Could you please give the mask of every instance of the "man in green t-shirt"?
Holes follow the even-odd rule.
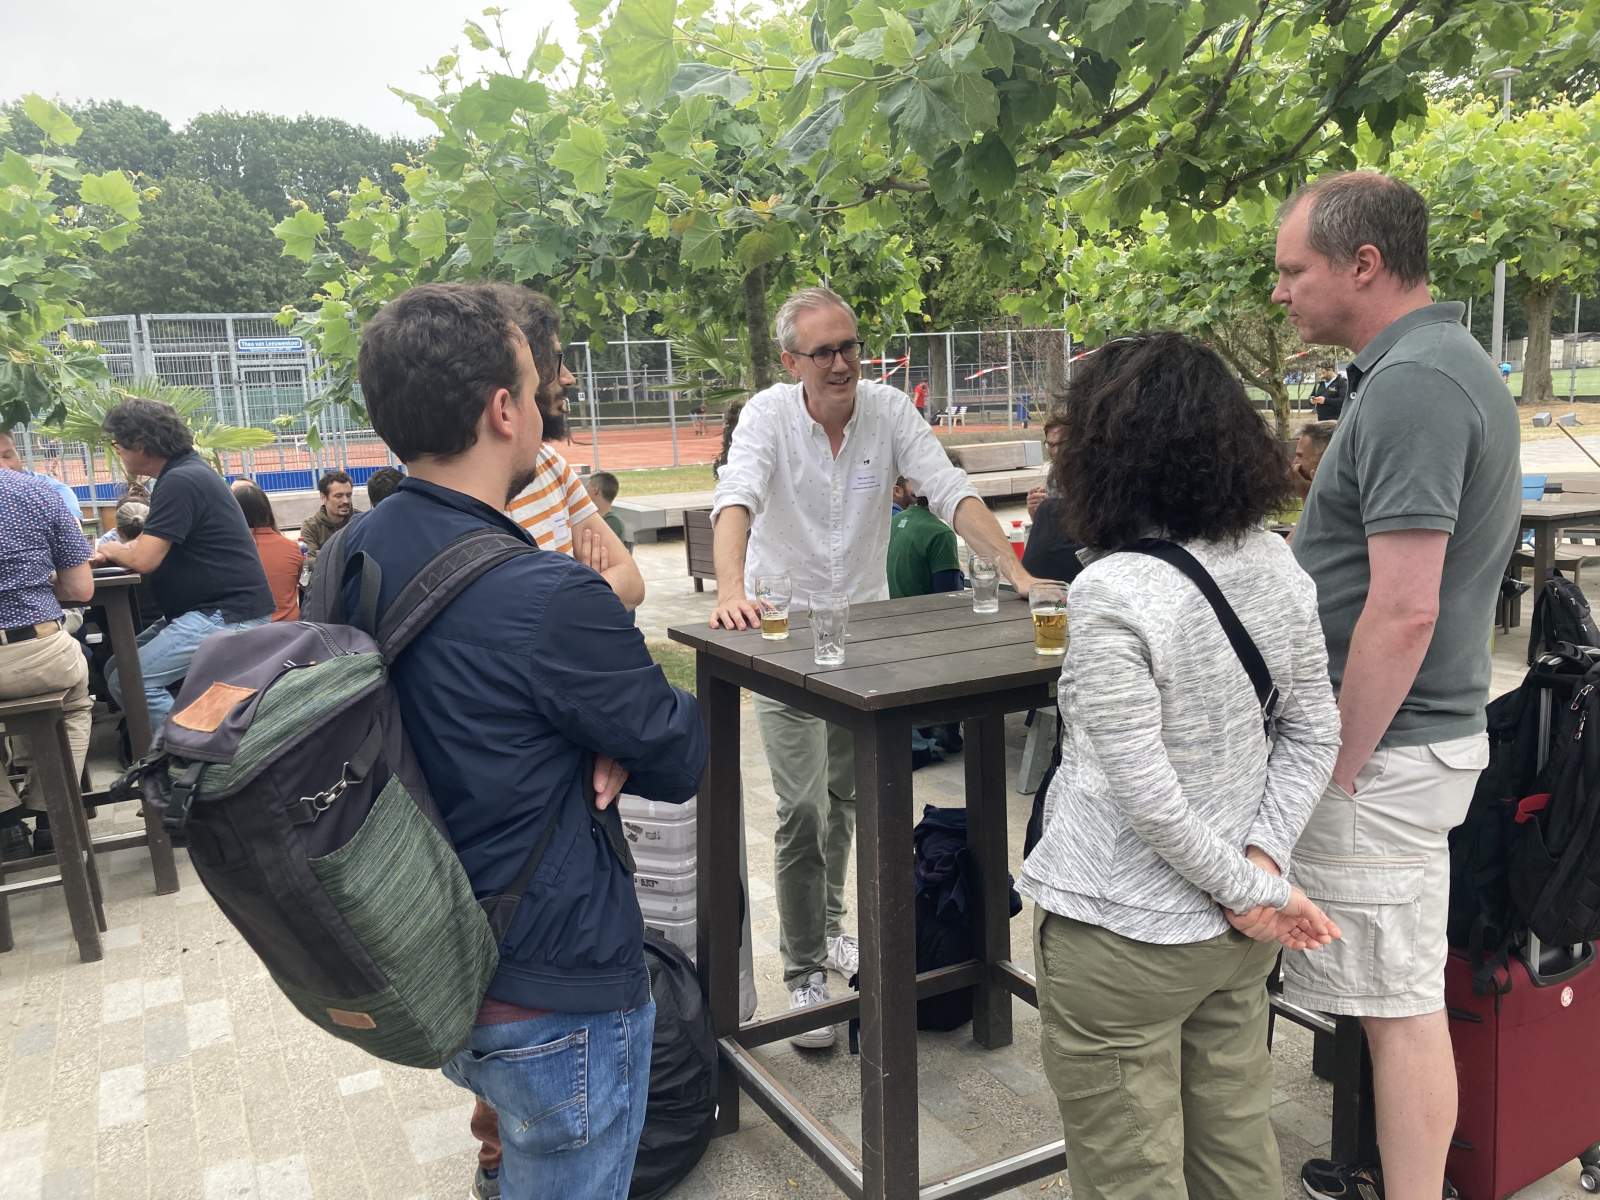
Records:
[[[620,487],[617,477],[610,472],[596,472],[584,478],[585,486],[603,521],[618,537],[631,554],[632,546],[621,520],[612,510],[613,503],[619,493]]]
[[[887,572],[890,597],[894,598],[960,590],[962,582],[954,530],[930,512],[926,498],[918,498],[902,476],[896,482],[892,498],[899,511],[892,516],[890,539],[887,554]]]

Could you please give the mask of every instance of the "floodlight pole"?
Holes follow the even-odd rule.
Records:
[[[1506,283],[1506,262],[1502,259],[1496,262],[1494,280],[1491,355],[1497,368],[1505,358],[1504,325],[1504,310]],[[1502,121],[1510,118],[1511,79],[1520,74],[1520,69],[1508,66],[1490,73],[1489,79],[1499,80],[1502,84]]]

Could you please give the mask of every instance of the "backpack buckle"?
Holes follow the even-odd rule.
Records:
[[[1265,733],[1269,740],[1274,736],[1276,721],[1276,714],[1280,704],[1281,695],[1276,685],[1271,685],[1261,708]]]
[[[185,766],[175,779],[170,797],[163,812],[162,824],[170,835],[181,835],[187,823],[194,800],[194,795],[204,763],[192,762]]]

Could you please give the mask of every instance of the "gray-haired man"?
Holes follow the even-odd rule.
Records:
[[[975,552],[991,557],[1023,594],[1033,580],[1019,565],[996,521],[901,390],[860,379],[861,343],[854,313],[839,295],[819,286],[795,293],[780,308],[774,328],[785,367],[796,382],[777,384],[753,396],[744,408],[713,498],[714,550],[719,595],[711,627],[752,628],[760,617],[751,599],[758,575],[789,574],[796,606],[804,607],[813,593],[842,592],[853,603],[887,599],[886,557],[892,492],[898,475],[911,480],[937,517],[953,525]],[[848,977],[858,969],[857,940],[843,933],[844,887],[855,823],[853,749],[848,732],[784,705],[757,696],[756,708],[777,798],[779,823],[775,847],[780,946],[793,1009],[827,1001],[826,968]],[[791,1038],[798,1047],[821,1048],[834,1043],[832,1026]]]

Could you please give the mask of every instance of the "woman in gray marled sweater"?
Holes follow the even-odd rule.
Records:
[[[1069,646],[1059,686],[1067,741],[1047,798],[1044,837],[1025,862],[1019,887],[1036,905],[1036,951],[1044,1063],[1063,1116],[1073,1194],[1080,1200],[1159,1196],[1249,1200],[1283,1196],[1282,1174],[1268,1114],[1271,1095],[1265,982],[1280,944],[1311,950],[1338,936],[1330,921],[1282,877],[1302,826],[1331,774],[1340,734],[1313,584],[1262,519],[1289,494],[1284,454],[1219,356],[1180,334],[1155,334],[1109,342],[1077,374],[1066,405],[1067,432],[1053,466],[1068,534],[1089,547],[1091,561],[1069,592]],[[1151,535],[1177,542],[1210,574],[1258,648],[1282,697],[1270,741],[1254,687],[1211,606],[1192,580],[1164,560],[1118,550]]]

